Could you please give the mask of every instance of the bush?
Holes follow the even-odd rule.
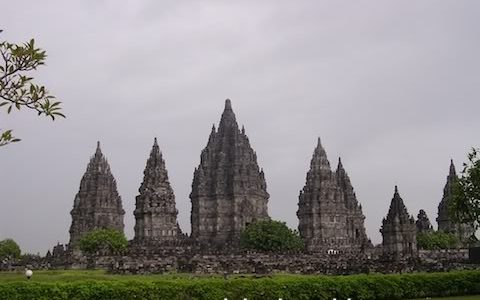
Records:
[[[247,226],[246,229],[242,232],[240,241],[242,248],[263,251],[271,251],[275,252],[292,251],[298,251],[303,249],[304,245],[303,241],[297,231],[289,229],[285,222],[270,220],[261,220]]]
[[[448,249],[456,248],[459,244],[459,240],[457,236],[451,233],[447,233],[442,231],[438,231],[434,232],[418,233],[417,236],[417,242],[418,248],[427,250]]]
[[[83,236],[80,240],[79,245],[81,250],[89,254],[94,254],[99,251],[105,250],[114,253],[120,253],[124,251],[128,246],[128,242],[123,232],[117,230],[111,229],[97,229],[89,232]]]
[[[320,300],[333,298],[342,299],[350,298],[358,300],[390,299],[388,300],[421,298],[439,296],[449,296],[475,294],[480,294],[480,271],[457,271],[459,272],[397,275],[377,275],[325,276],[307,276],[289,275],[260,278],[233,277],[228,280],[218,278],[189,278],[161,279],[153,280],[146,276],[144,279],[130,280],[123,279],[111,280],[55,282],[34,282],[35,278],[29,281],[15,282],[0,282],[0,299],[70,299],[74,300],[93,299],[99,300],[104,299],[191,299],[206,300],[227,298],[232,299],[256,299],[275,300],[279,298],[297,300],[316,299]]]

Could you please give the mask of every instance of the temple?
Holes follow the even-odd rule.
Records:
[[[426,213],[423,209],[420,209],[420,210],[417,216],[416,226],[417,228],[417,233],[426,233],[433,232],[433,228],[429,219]]]
[[[202,150],[200,164],[195,170],[190,197],[192,206],[191,215],[191,238],[195,243],[213,248],[223,248],[229,245],[234,246],[238,243],[242,230],[249,224],[259,220],[268,218],[267,206],[269,197],[266,188],[266,183],[263,171],[259,169],[256,154],[251,147],[244,128],[240,130],[237,124],[235,115],[232,109],[230,100],[226,99],[218,130],[213,127],[206,147]]]
[[[161,243],[167,241],[174,241],[181,235],[181,231],[177,222],[178,211],[176,206],[174,193],[169,181],[165,163],[155,137],[154,143],[145,167],[143,181],[139,189],[139,194],[136,198],[136,207],[134,211],[135,221],[134,233],[135,232],[134,242],[138,244],[142,244]]]
[[[88,164],[87,169],[81,180],[79,192],[75,196],[73,207],[70,213],[72,217],[72,221],[70,229],[70,249],[78,248],[77,243],[84,234],[95,229],[115,229],[123,232],[124,228],[124,217],[125,211],[123,210],[121,197],[118,193],[115,179],[112,174],[107,160],[101,151],[100,142],[97,142],[97,147],[94,155]]]
[[[447,181],[444,187],[442,199],[438,206],[438,215],[437,219],[438,225],[438,230],[453,234],[457,236],[462,243],[468,243],[469,239],[474,238],[474,232],[475,232],[473,224],[462,224],[455,222],[449,212],[449,205],[452,198],[452,189],[454,184],[458,179],[453,161],[452,159],[449,168],[449,173],[447,177]]]
[[[400,196],[397,185],[395,187],[394,196],[393,196],[387,216],[383,219],[380,231],[382,234],[383,240],[382,244],[383,248],[383,254],[397,258],[415,256],[417,252],[416,231],[416,225],[413,216],[409,215],[408,211],[404,204],[403,200]]]
[[[365,231],[363,210],[356,198],[350,179],[344,168],[340,159],[336,172],[332,172],[325,150],[319,138],[312,157],[304,188],[300,191],[297,215],[299,219],[299,231],[306,244],[306,250],[314,252],[330,249],[349,251],[359,251],[369,243]]]

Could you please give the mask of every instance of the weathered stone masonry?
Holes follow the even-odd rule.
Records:
[[[81,180],[79,191],[75,197],[73,208],[71,211],[72,221],[70,229],[70,250],[77,248],[79,239],[86,233],[95,229],[115,229],[123,232],[124,228],[124,223],[123,219],[125,212],[122,206],[122,202],[117,190],[116,182],[111,172],[110,167],[100,148],[100,144],[98,141],[96,151],[89,163],[86,171]]]
[[[370,243],[365,232],[364,217],[361,206],[358,202],[348,175],[343,167],[340,158],[336,172],[332,172],[325,150],[318,138],[318,143],[311,160],[310,169],[307,174],[305,187],[300,191],[297,215],[299,219],[299,231],[305,242],[308,251],[321,252],[331,250],[350,250],[361,251]]]
[[[178,210],[176,208],[175,197],[168,178],[168,174],[165,166],[165,162],[160,151],[156,137],[144,171],[144,178],[139,190],[140,194],[136,198],[136,207],[134,212],[135,220],[135,232],[134,243],[139,244],[170,241],[174,241],[182,234],[177,221]]]
[[[269,195],[266,190],[266,183],[263,171],[258,167],[256,154],[251,147],[243,127],[240,131],[229,99],[225,100],[225,107],[217,130],[213,126],[207,145],[202,151],[200,165],[195,170],[190,197],[192,206],[191,215],[191,237],[194,242],[212,248],[223,248],[227,246],[235,246],[238,242],[242,230],[249,224],[259,220],[268,218],[267,206]]]

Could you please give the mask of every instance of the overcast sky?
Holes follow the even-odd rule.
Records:
[[[67,243],[71,218],[69,213],[82,176],[99,140],[111,166],[125,210],[125,230],[128,237],[133,238],[135,197],[143,177],[143,171],[154,137],[158,138],[176,197],[180,226],[190,233],[190,194],[194,168],[199,164],[200,152],[206,145],[212,124],[218,125],[225,99],[230,97],[239,125],[243,124],[266,175],[270,215],[296,228],[298,224],[296,214],[299,190],[303,187],[312,154],[319,135],[333,167],[340,155],[364,210],[367,232],[375,244],[381,242],[380,228],[397,184],[409,212],[415,215],[423,207],[434,224],[451,157],[459,170],[471,146],[480,146],[480,32],[480,1],[332,1],[32,1],[16,1],[2,3],[0,40],[20,43],[34,37],[40,47],[47,50],[47,64],[34,73],[35,78],[61,100],[67,119],[53,122],[26,110],[7,115],[4,107],[0,113],[0,128],[12,128],[22,142],[0,148],[0,239],[13,237],[24,251],[43,254],[57,242]]]

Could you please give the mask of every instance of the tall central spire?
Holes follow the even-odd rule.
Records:
[[[192,226],[192,238],[200,244],[215,248],[219,248],[236,244],[239,239],[241,231],[249,224],[257,220],[268,218],[267,205],[269,196],[266,190],[265,178],[257,163],[256,154],[251,147],[244,130],[240,131],[229,99],[227,99],[217,132],[213,125],[207,145],[202,151],[200,165],[195,170],[190,197],[192,204],[191,222]]]

